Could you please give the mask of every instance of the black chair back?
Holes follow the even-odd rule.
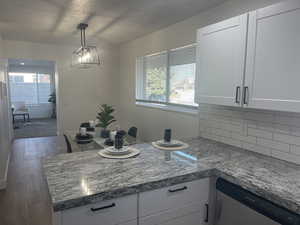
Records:
[[[138,129],[135,127],[131,127],[130,129],[129,127],[128,134],[130,136],[136,138],[137,137],[137,133]]]
[[[67,149],[67,153],[72,153],[72,148],[68,138],[64,133],[65,142],[66,140]]]

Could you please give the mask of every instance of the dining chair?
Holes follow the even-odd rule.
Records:
[[[72,153],[72,148],[69,140],[67,136],[65,134],[63,135],[64,137],[66,142],[67,148],[67,153]]]
[[[138,129],[135,127],[131,127],[130,129],[129,127],[128,134],[128,135],[132,137],[137,138],[137,133]]]

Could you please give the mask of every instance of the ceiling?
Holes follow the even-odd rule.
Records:
[[[215,6],[226,0],[1,0],[0,15],[0,32],[4,39],[52,43],[68,43],[72,44],[79,43],[79,34],[76,30],[76,26],[81,22],[86,22],[90,25],[87,31],[87,38],[93,41],[98,40],[104,40],[113,43],[119,44],[136,38],[188,18],[202,11]]]

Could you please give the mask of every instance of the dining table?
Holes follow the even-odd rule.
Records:
[[[65,134],[70,144],[71,150],[72,148],[72,153],[75,152],[79,152],[95,150],[100,150],[111,146],[105,144],[106,138],[98,137],[95,132],[90,132],[88,131],[87,133],[92,135],[93,136],[93,140],[89,143],[83,143],[85,144],[77,143],[76,136],[77,133],[78,135],[78,131],[66,131]],[[135,144],[140,143],[137,139],[132,137],[128,135],[125,135],[124,138],[124,146],[127,146]]]

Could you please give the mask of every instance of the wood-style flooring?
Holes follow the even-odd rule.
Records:
[[[41,137],[56,136],[57,130],[57,124],[56,119],[48,118],[44,119],[31,119],[31,121],[27,122],[24,123],[23,120],[16,120],[15,124],[16,129],[14,129],[14,136],[16,139],[19,138],[24,138]]]
[[[42,166],[42,159],[46,156],[52,156],[56,154],[66,152],[66,146],[62,137],[56,137],[31,138],[19,139],[15,140],[13,144],[10,161],[8,175],[8,184],[6,190],[0,191],[0,225],[51,225],[51,210],[50,199],[47,186],[46,181],[43,175]]]

